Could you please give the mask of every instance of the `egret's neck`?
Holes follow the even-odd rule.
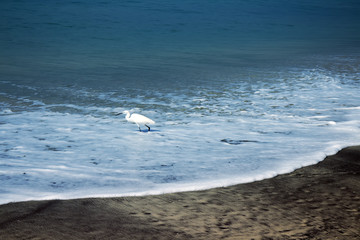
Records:
[[[127,112],[125,118],[126,120],[130,119],[130,114],[131,113]]]

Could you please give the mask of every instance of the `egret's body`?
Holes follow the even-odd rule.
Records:
[[[154,121],[149,118],[139,114],[134,113],[132,114],[131,115],[129,111],[125,111],[122,113],[126,114],[125,118],[128,122],[132,122],[136,124],[141,132],[140,124],[141,125],[145,125],[148,129],[150,132],[150,126],[149,128],[148,124],[155,124],[155,121]]]

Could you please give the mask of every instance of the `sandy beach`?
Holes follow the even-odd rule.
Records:
[[[360,146],[346,148],[316,164],[302,168],[288,174],[280,175],[270,179],[227,187],[208,190],[139,197],[100,198],[65,200],[35,201],[11,203],[0,206],[0,239],[263,239],[359,239],[360,233]]]

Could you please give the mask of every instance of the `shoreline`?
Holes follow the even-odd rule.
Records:
[[[342,149],[334,155],[328,156],[322,161],[316,164],[300,168],[290,173],[278,175],[272,178],[230,186],[197,191],[170,193],[166,194],[128,197],[89,198],[66,200],[53,200],[18,202],[0,205],[0,239],[32,239],[36,238],[53,239],[225,239],[357,239],[360,233],[360,146],[353,146]]]

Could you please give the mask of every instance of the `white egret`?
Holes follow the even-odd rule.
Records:
[[[143,125],[145,125],[148,129],[149,132],[150,130],[150,126],[149,128],[148,124],[155,124],[155,121],[152,120],[147,117],[144,116],[139,114],[134,113],[132,114],[131,115],[129,111],[124,111],[121,113],[126,114],[125,119],[129,122],[131,122],[136,123],[139,129],[139,131],[141,131],[140,124]],[[118,116],[120,114],[119,112]]]

